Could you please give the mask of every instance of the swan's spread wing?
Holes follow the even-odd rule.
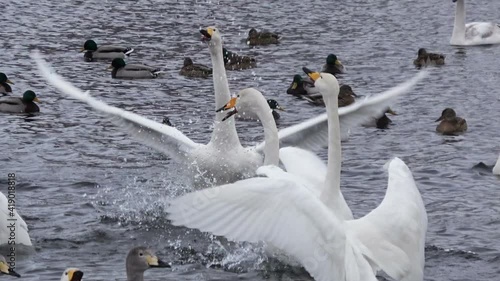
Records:
[[[138,139],[143,143],[167,155],[181,160],[185,159],[186,153],[199,146],[175,128],[150,120],[137,114],[120,109],[109,105],[92,97],[87,93],[82,91],[63,79],[63,78],[51,70],[49,66],[41,59],[39,54],[34,53],[33,56],[43,77],[51,83],[55,87],[65,94],[85,102],[96,110],[103,112],[110,117],[113,122],[119,126],[122,130]]]
[[[493,168],[493,174],[498,175],[500,175],[500,155],[494,167]]]
[[[383,270],[395,280],[410,281],[423,281],[425,237],[427,229],[427,215],[422,199],[411,172],[404,162],[397,157],[387,163],[389,176],[388,185],[385,197],[378,207],[362,218],[348,222],[348,231],[364,245],[363,253],[371,259],[373,263]]]
[[[348,135],[348,130],[353,127],[358,126],[373,119],[381,116],[395,100],[398,96],[407,92],[416,84],[427,75],[427,71],[422,71],[411,79],[378,95],[367,97],[348,106],[339,108],[338,111],[340,122],[341,134],[341,138],[345,139]],[[280,146],[294,146],[311,150],[315,150],[327,146],[328,142],[328,133],[327,114],[325,113],[299,124],[288,127],[279,131]],[[264,142],[256,146],[259,151],[263,150]]]
[[[190,193],[173,200],[167,210],[173,225],[182,225],[224,236],[232,240],[254,242],[265,241],[282,250],[296,258],[316,280],[326,281],[334,280],[345,280],[344,254],[346,245],[342,223],[334,217],[314,195],[305,188],[291,180],[286,180],[286,174],[279,178],[253,178],[239,181],[235,183]],[[270,166],[260,167],[261,173],[266,173],[265,169]],[[268,172],[275,174],[280,173],[275,168]]]
[[[285,147],[280,149],[280,159],[284,166],[287,172],[305,180],[310,183],[310,186],[315,187],[315,190],[310,190],[319,198],[325,181],[327,170],[326,164],[315,154],[309,151],[294,147]]]

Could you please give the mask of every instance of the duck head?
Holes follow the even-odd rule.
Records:
[[[443,120],[447,120],[454,119],[456,116],[456,112],[451,108],[447,108],[442,111],[441,117],[438,118],[435,122],[441,121]]]
[[[14,84],[13,82],[9,80],[6,74],[2,73],[0,73],[0,83],[3,83]]]
[[[326,59],[326,64],[330,65],[334,65],[339,67],[343,67],[342,62],[338,60],[337,56],[333,54],[329,54]]]
[[[36,95],[33,91],[29,90],[28,90],[24,92],[22,99],[25,102],[40,102]]]
[[[83,47],[80,51],[80,52],[87,51],[96,51],[97,49],[97,45],[95,41],[91,40],[86,40]]]
[[[303,67],[303,71],[314,81],[314,86],[317,87],[320,92],[324,97],[326,95],[324,94],[334,95],[336,99],[337,97],[338,99],[339,91],[340,86],[339,88],[338,80],[332,75],[328,73],[324,73],[314,72],[305,67]]]
[[[113,59],[113,60],[111,64],[108,68],[109,69],[118,69],[126,66],[126,65],[125,61],[121,58],[117,58]]]

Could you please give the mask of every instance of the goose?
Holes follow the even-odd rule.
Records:
[[[443,110],[441,115],[435,122],[441,121],[436,128],[436,131],[444,135],[453,135],[467,131],[468,126],[466,120],[460,117],[456,117],[456,112],[451,108],[447,108]]]
[[[61,277],[60,281],[81,281],[83,278],[84,272],[77,268],[67,268],[63,273]]]
[[[162,71],[158,68],[156,68],[140,64],[128,64],[121,58],[115,58],[112,62],[108,69],[112,69],[112,75],[111,73],[112,78],[133,79],[148,79],[157,78]]]
[[[254,28],[251,28],[248,34],[247,40],[247,44],[251,46],[262,45],[278,44],[280,39],[279,35],[275,33],[267,31],[263,31],[259,32]]]
[[[374,271],[381,269],[396,280],[423,280],[424,253],[427,216],[423,202],[410,170],[402,160],[395,158],[388,162],[389,180],[386,194],[381,204],[367,215],[355,220],[340,191],[340,125],[337,106],[338,83],[334,76],[328,73],[309,73],[324,96],[327,105],[329,142],[328,153],[328,168],[313,153],[292,147],[283,148],[276,154],[279,145],[276,126],[269,112],[265,107],[265,100],[255,89],[246,89],[228,102],[221,110],[235,109],[227,113],[226,119],[240,110],[252,110],[258,115],[263,125],[267,148],[265,156],[269,165],[258,168],[257,174],[268,177],[256,177],[229,184],[193,192],[171,200],[166,212],[173,225],[181,225],[224,236],[232,240],[254,242],[265,241],[297,259],[317,281],[336,280],[357,281],[361,280],[376,281]],[[277,167],[280,158],[288,172]],[[287,154],[285,158],[280,157],[282,153]]]
[[[38,106],[35,102],[40,102],[34,92],[30,90],[24,92],[22,98],[16,97],[0,97],[0,112],[9,113],[33,113],[41,111]]]
[[[238,137],[234,121],[220,122],[224,117],[223,113],[216,113],[213,131],[210,140],[207,144],[197,143],[192,140],[175,128],[148,119],[137,114],[114,107],[94,98],[66,81],[47,66],[38,53],[34,52],[32,56],[36,63],[41,74],[45,79],[62,93],[86,103],[96,110],[105,114],[126,133],[135,137],[144,144],[172,158],[175,162],[186,170],[190,176],[195,179],[195,186],[200,179],[202,184],[207,180],[222,183],[232,182],[255,174],[256,169],[263,164],[264,143],[249,147],[242,147]],[[327,143],[327,117],[325,113],[293,126],[280,130],[279,137],[282,146],[295,146],[315,150],[324,147]],[[213,76],[215,99],[215,110],[225,105],[230,98],[230,93],[222,56],[222,40],[218,28],[210,27],[199,31],[207,38],[213,66]],[[343,137],[348,136],[349,127],[358,124],[352,116],[371,116],[379,111],[373,110],[382,104],[386,108],[390,100],[368,100],[361,102],[352,108],[339,110],[342,126]],[[408,91],[409,85],[394,90],[403,92]]]
[[[98,47],[94,40],[86,40],[83,47],[80,52],[85,52],[84,57],[85,61],[89,62],[102,59],[106,59],[111,60],[117,58],[121,58],[123,59],[131,54],[134,50],[133,48],[114,45],[105,45]]]
[[[22,244],[28,246],[32,246],[32,242],[28,233],[28,228],[25,222],[16,210],[17,206],[12,209],[9,204],[8,198],[0,191],[0,245],[12,245],[13,240],[10,240],[11,228],[13,222],[8,219],[15,218],[15,228],[11,229],[15,231],[15,244],[17,245]]]
[[[204,65],[198,64],[194,64],[191,58],[187,57],[184,60],[183,66],[178,74],[188,77],[208,78],[212,73],[212,69]]]
[[[463,46],[478,45],[500,44],[500,26],[498,23],[484,22],[472,22],[466,24],[465,20],[466,16],[465,5],[465,0],[452,0],[456,5],[454,25],[452,36],[450,42],[451,45]]]
[[[0,274],[3,275],[8,275],[17,277],[21,277],[21,275],[16,272],[11,268],[9,266],[4,256],[0,255]]]
[[[445,61],[445,56],[441,54],[431,53],[427,53],[426,49],[421,47],[418,51],[417,55],[417,59],[414,60],[414,65],[418,67],[426,66],[431,65],[444,65]]]
[[[8,84],[15,84],[11,81],[10,81],[5,73],[0,73],[0,96],[6,96],[7,94],[12,92],[12,89],[10,85]]]
[[[144,272],[151,268],[170,268],[171,266],[167,263],[158,258],[153,251],[144,246],[140,246],[131,249],[127,255],[126,260],[126,265],[127,281],[144,281]]]

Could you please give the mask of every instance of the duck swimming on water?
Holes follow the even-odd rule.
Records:
[[[455,111],[451,108],[447,108],[442,111],[441,117],[440,117],[435,121],[437,122],[441,121],[436,128],[436,131],[444,135],[453,135],[464,132],[468,129],[466,120],[457,116]]]

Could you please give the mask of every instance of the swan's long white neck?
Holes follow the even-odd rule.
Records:
[[[222,43],[211,42],[209,45],[213,69],[213,77],[215,96],[215,110],[219,109],[229,101],[231,97],[223,59]],[[212,134],[210,143],[221,149],[229,147],[241,147],[241,145],[236,130],[234,118],[223,122],[222,121],[226,113],[221,113],[216,113],[214,128]]]
[[[454,44],[454,43],[458,44],[464,41],[465,39],[465,18],[466,14],[465,9],[465,0],[458,0],[456,3],[455,17],[454,24],[453,32],[451,40],[451,43]]]
[[[272,165],[279,166],[279,145],[278,130],[271,110],[265,98],[257,90],[258,96],[256,93],[256,100],[252,110],[257,116],[262,124],[264,129],[264,137],[265,141],[264,152],[264,165]]]
[[[337,87],[329,87],[330,93],[323,94],[323,100],[324,100],[327,112],[328,124],[328,137],[329,141],[328,146],[328,154],[327,173],[325,181],[325,186],[320,196],[322,202],[329,207],[335,210],[337,216],[342,219],[349,220],[353,218],[352,212],[348,206],[340,190],[340,181],[342,157],[341,149],[340,126],[338,111],[338,92],[333,94],[333,91],[339,91],[338,84]]]

